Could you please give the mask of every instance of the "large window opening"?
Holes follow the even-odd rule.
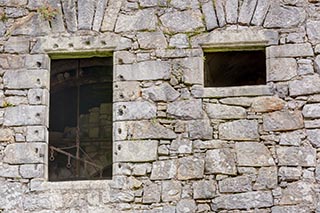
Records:
[[[113,73],[112,58],[107,58],[70,59],[58,60],[52,60],[51,65],[50,97],[49,148],[49,181],[55,181],[80,180],[105,179],[112,179],[112,91]]]
[[[257,85],[262,85],[266,84],[266,60],[265,51],[261,50],[255,51],[241,51],[219,52],[209,52],[205,53],[204,74],[204,87],[223,87],[234,86]]]

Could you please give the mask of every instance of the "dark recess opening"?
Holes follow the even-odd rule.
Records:
[[[112,58],[90,58],[86,59],[74,59],[52,60],[51,65],[50,96],[49,149],[49,181],[81,180],[108,179],[112,179],[112,91],[113,73]]]
[[[266,84],[266,60],[265,53],[262,49],[258,51],[242,51],[220,52],[209,52],[205,53],[204,74],[204,87],[224,87],[233,86],[256,85],[261,85]]]

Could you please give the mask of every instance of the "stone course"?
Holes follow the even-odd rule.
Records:
[[[320,212],[320,14],[320,0],[116,0],[99,0],[95,1],[75,0],[0,0],[0,212],[48,212],[193,213],[198,212],[265,213]],[[48,181],[48,133],[50,85],[50,60],[61,58],[107,57],[113,55],[113,180],[97,180],[54,182]],[[266,83],[260,85],[223,87],[204,87],[204,69],[205,53],[213,51],[251,50],[256,48],[266,50]],[[45,13],[53,16],[48,18]]]

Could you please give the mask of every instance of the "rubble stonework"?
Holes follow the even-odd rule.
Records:
[[[316,0],[101,0],[94,1],[74,0],[50,0],[46,1],[30,0],[1,0],[0,7],[0,212],[135,212],[139,213],[252,212],[288,213],[297,212],[320,212],[320,1]],[[50,74],[50,58],[105,56],[112,55],[114,59],[113,104],[113,180],[72,181],[55,183],[48,181],[48,137]],[[266,49],[267,85],[214,88],[204,87],[204,52],[215,49],[224,50],[246,47],[262,47]]]

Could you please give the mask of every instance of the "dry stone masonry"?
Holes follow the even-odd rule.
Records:
[[[0,212],[95,212],[180,213],[204,212],[239,213],[303,213],[320,212],[320,0],[99,0],[95,1],[75,0],[0,0]],[[53,182],[48,181],[48,135],[50,80],[50,60],[57,58],[77,58],[113,55],[113,176],[112,180]],[[266,50],[266,85],[230,87],[203,87],[205,51],[223,51],[261,47]],[[98,133],[91,132],[91,136],[96,137]]]

